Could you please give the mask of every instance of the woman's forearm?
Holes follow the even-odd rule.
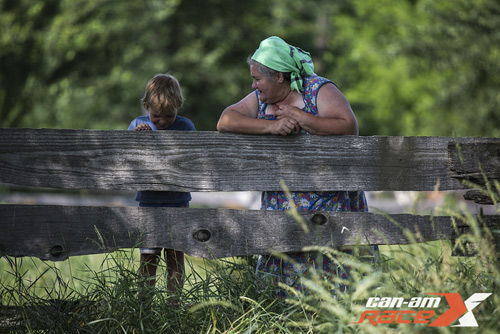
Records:
[[[221,132],[228,132],[250,134],[261,134],[270,133],[268,129],[268,125],[265,120],[254,118],[249,117],[237,111],[227,108],[222,114],[218,122],[217,126],[217,130]]]
[[[307,113],[301,112],[296,118],[301,128],[302,128],[311,134],[320,135],[358,135],[358,128],[356,120],[352,118],[347,119],[339,117],[320,117],[312,115]]]

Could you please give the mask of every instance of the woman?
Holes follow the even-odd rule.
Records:
[[[358,125],[354,114],[347,100],[337,87],[330,80],[317,76],[314,72],[314,66],[309,53],[288,44],[279,37],[273,36],[262,41],[259,47],[248,61],[253,82],[251,87],[254,91],[238,102],[228,107],[223,111],[217,126],[219,132],[231,132],[251,134],[273,134],[286,135],[298,133],[321,135],[358,135]],[[287,210],[293,206],[302,211],[368,211],[364,192],[335,191],[327,192],[292,192],[289,199],[283,191],[265,191],[262,196],[262,209],[271,210]],[[348,274],[346,268],[338,268],[328,257],[310,253],[287,254],[291,261],[272,256],[260,256],[257,268],[257,274],[259,278],[271,279],[271,283],[276,284],[280,281],[301,290],[305,290],[298,279],[300,275],[307,274],[307,264],[317,265],[318,261],[323,262],[322,269],[327,276],[336,275],[346,278]],[[278,290],[279,296],[284,294]]]

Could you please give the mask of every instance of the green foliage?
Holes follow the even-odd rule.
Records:
[[[356,73],[353,80],[349,80],[345,91],[360,119],[362,134],[406,135],[483,136],[498,136],[500,132],[497,128],[500,102],[498,73],[500,69],[500,54],[497,47],[500,43],[500,5],[495,1],[423,1],[355,1],[351,12],[339,18],[339,28],[350,54],[345,57],[341,68],[346,69],[345,78],[353,77],[352,72]]]
[[[133,118],[142,113],[139,102],[148,80],[157,73],[170,72],[178,77],[186,97],[183,113],[194,121],[199,130],[214,130],[219,116],[225,107],[239,100],[251,91],[249,72],[245,61],[263,39],[271,35],[278,35],[312,53],[317,73],[333,80],[347,96],[359,120],[361,135],[417,135],[498,136],[500,89],[500,50],[500,6],[496,0],[395,1],[384,0],[344,1],[320,1],[312,4],[290,0],[252,1],[189,0],[73,1],[60,0],[20,1],[0,0],[0,127],[36,127],[114,129],[125,129]]]
[[[434,71],[440,75],[440,84],[434,98],[433,112],[437,121],[429,126],[428,134],[444,128],[449,132],[453,131],[460,136],[468,136],[485,134],[497,138],[500,134],[497,124],[500,124],[500,79],[497,74],[500,70],[500,4],[496,1],[480,1],[472,3],[464,0],[448,2],[422,1],[419,7],[428,24],[411,27],[411,35],[413,42],[407,44],[407,51],[411,59],[417,60],[412,66],[415,71]]]

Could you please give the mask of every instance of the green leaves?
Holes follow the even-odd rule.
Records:
[[[157,73],[171,72],[180,80],[186,100],[182,113],[193,120],[199,130],[214,130],[220,114],[225,107],[239,100],[252,90],[246,58],[255,50],[262,39],[272,35],[279,35],[290,43],[311,52],[317,73],[334,81],[348,98],[359,121],[361,135],[416,135],[499,136],[500,72],[500,6],[495,0],[396,1],[319,1],[313,6],[291,0],[251,1],[187,0],[115,1],[68,1],[64,0],[14,1],[0,0],[0,127],[33,127],[125,129],[130,120],[142,113],[139,101],[148,80]]]

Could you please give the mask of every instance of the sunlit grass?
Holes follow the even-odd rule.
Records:
[[[427,324],[378,324],[374,326],[368,321],[357,323],[365,309],[366,300],[371,297],[422,297],[429,293],[459,293],[463,300],[478,292],[491,292],[491,296],[474,309],[474,315],[480,327],[462,328],[464,333],[497,333],[500,314],[500,273],[499,250],[496,243],[500,231],[483,228],[480,216],[473,216],[450,205],[441,212],[469,224],[471,231],[457,240],[472,243],[476,248],[477,256],[467,257],[452,256],[453,247],[459,247],[449,241],[438,241],[405,245],[380,246],[381,260],[375,265],[367,263],[361,258],[324,247],[309,247],[310,251],[318,251],[327,256],[335,256],[339,262],[351,268],[351,276],[345,282],[338,278],[326,280],[311,267],[311,276],[301,278],[308,289],[307,295],[282,285],[288,291],[289,298],[278,299],[272,287],[262,287],[255,284],[255,257],[212,260],[186,257],[186,281],[182,290],[177,294],[167,293],[165,262],[160,263],[156,288],[149,288],[138,274],[139,256],[137,249],[126,249],[107,254],[74,257],[62,262],[46,262],[32,258],[0,257],[0,302],[3,312],[15,305],[17,313],[3,317],[0,330],[9,328],[20,333],[39,333],[41,329],[48,333],[416,333],[458,333],[462,329],[454,327],[429,328]],[[343,283],[351,288],[331,294],[335,287]],[[440,315],[449,307],[444,301],[435,312]]]

